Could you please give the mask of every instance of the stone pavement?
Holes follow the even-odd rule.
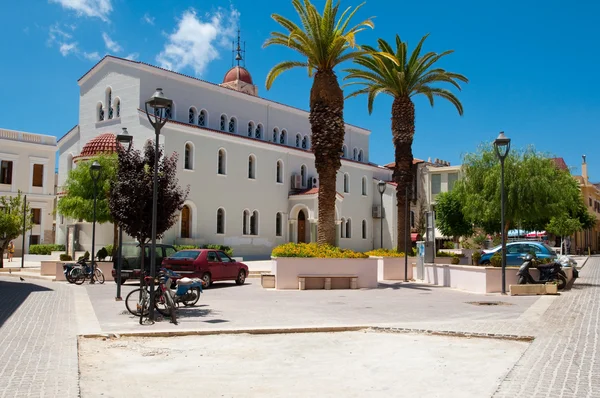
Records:
[[[559,300],[555,300],[535,327],[539,330],[537,337],[501,384],[494,397],[600,397],[600,352],[599,348],[600,296],[600,257],[591,257],[584,268],[580,271],[580,277],[574,285],[572,290],[563,294]]]
[[[23,282],[16,278],[0,277],[0,398],[25,397],[79,397],[76,330],[77,329],[72,287],[63,284],[41,281]]]

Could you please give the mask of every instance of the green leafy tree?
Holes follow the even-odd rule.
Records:
[[[88,160],[79,162],[69,173],[64,187],[65,195],[60,198],[57,205],[58,212],[64,216],[77,220],[83,220],[87,222],[93,222],[94,186],[90,171],[91,164],[96,161],[101,165],[102,171],[97,184],[96,221],[101,224],[113,221],[108,204],[111,183],[115,180],[118,163],[116,154],[102,154],[94,157]],[[117,246],[118,233],[115,223],[113,237],[113,247]]]
[[[467,237],[473,235],[473,230],[471,222],[465,218],[462,208],[462,206],[459,195],[454,190],[452,191],[439,194],[436,199],[436,226],[444,236],[452,236],[456,242],[460,236]]]
[[[571,218],[568,214],[564,213],[557,216],[552,217],[550,221],[546,226],[547,231],[562,238],[569,236],[582,229],[582,225],[578,218]],[[561,245],[561,254],[563,253],[563,249],[564,245]]]
[[[293,0],[292,3],[300,19],[300,25],[278,14],[273,14],[272,18],[285,29],[286,33],[272,32],[270,37],[263,46],[280,45],[296,51],[301,57],[300,61],[284,61],[274,66],[267,75],[266,86],[269,90],[276,78],[283,72],[293,68],[306,68],[310,77],[314,77],[310,95],[310,108],[309,121],[311,125],[311,146],[315,156],[315,165],[320,181],[318,196],[318,243],[334,245],[336,240],[335,213],[336,180],[337,172],[341,168],[340,154],[342,150],[345,133],[345,128],[343,116],[344,97],[334,70],[337,65],[353,58],[361,53],[355,49],[355,40],[356,34],[368,27],[373,28],[372,20],[368,19],[354,26],[350,25],[351,20],[361,6],[348,8],[338,16],[339,2],[327,0],[322,13],[318,12],[313,4],[308,0]]]
[[[4,252],[10,242],[23,234],[23,214],[30,214],[31,209],[30,209],[29,205],[25,205],[25,213],[23,207],[24,201],[20,190],[16,196],[0,196],[0,268],[3,268],[3,264]],[[25,229],[29,231],[32,227],[32,222],[31,217],[25,216]]]
[[[463,212],[466,218],[489,233],[495,233],[503,230],[507,234],[509,229],[519,225],[527,229],[543,230],[554,215],[573,212],[577,210],[581,197],[578,185],[568,172],[557,168],[550,158],[530,147],[521,150],[515,149],[511,151],[505,161],[505,226],[500,226],[500,164],[491,145],[481,145],[477,152],[465,155],[463,163],[463,177],[455,186],[463,206]]]
[[[357,79],[348,85],[358,84],[364,87],[352,93],[347,97],[368,94],[368,112],[372,112],[374,99],[381,93],[387,94],[393,98],[391,113],[391,124],[392,138],[395,150],[395,161],[393,178],[397,185],[397,245],[398,250],[404,247],[405,230],[406,226],[404,210],[406,197],[406,188],[412,187],[413,169],[412,145],[415,132],[415,107],[412,98],[418,95],[426,96],[432,107],[436,97],[449,101],[457,110],[459,114],[463,115],[463,106],[456,96],[449,90],[439,87],[439,84],[447,83],[460,90],[459,82],[469,82],[465,76],[444,70],[436,65],[438,61],[454,51],[447,51],[440,53],[429,52],[422,55],[421,50],[427,36],[423,37],[411,53],[408,53],[408,45],[396,35],[394,48],[383,39],[378,39],[378,49],[368,46],[361,47],[368,53],[356,57],[354,62],[364,69],[353,68],[346,71],[350,74],[344,79]]]

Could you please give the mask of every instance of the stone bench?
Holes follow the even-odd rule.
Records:
[[[305,274],[303,275],[298,275],[298,285],[299,290],[316,289],[323,289],[327,290],[336,289],[358,289],[358,275],[346,275],[324,274]]]

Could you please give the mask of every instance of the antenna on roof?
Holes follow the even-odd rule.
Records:
[[[243,54],[244,56],[246,51],[245,48],[245,41],[243,44],[243,49],[241,45],[240,34],[240,30],[238,27],[237,36],[237,47],[232,41],[232,68],[234,65],[234,59],[236,64],[237,62],[237,66],[240,66],[240,62],[241,60],[244,67],[245,65]]]

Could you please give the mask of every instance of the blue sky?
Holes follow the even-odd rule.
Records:
[[[452,106],[440,101],[432,109],[425,99],[416,99],[416,132],[413,150],[415,157],[443,159],[459,165],[462,153],[474,151],[480,142],[493,140],[502,129],[512,139],[514,148],[532,144],[539,150],[562,156],[579,174],[582,154],[587,154],[590,179],[600,182],[600,157],[594,145],[600,131],[600,80],[593,77],[600,65],[600,55],[598,51],[600,3],[592,0],[564,1],[508,0],[501,2],[431,0],[427,3],[369,0],[357,15],[356,21],[375,15],[375,29],[358,35],[357,42],[372,44],[379,36],[391,41],[396,32],[413,47],[422,35],[431,33],[424,50],[439,52],[452,48],[456,52],[445,58],[440,66],[467,76],[471,80],[459,95],[466,111],[461,118]],[[262,49],[262,44],[272,30],[280,30],[270,16],[273,11],[295,19],[291,1],[243,1],[59,0],[22,0],[2,9],[0,32],[4,38],[0,71],[2,91],[0,98],[0,127],[61,136],[78,122],[78,80],[100,58],[108,53],[170,67],[218,83],[231,65],[230,38],[239,23],[247,48],[247,65],[263,97],[307,109],[311,82],[303,70],[284,73],[268,92],[263,84],[269,68],[282,59],[299,59],[290,49],[274,48]],[[393,161],[390,127],[391,99],[381,96],[376,100],[373,115],[367,115],[365,97],[348,100],[345,106],[345,121],[372,129],[370,160],[379,163]],[[342,0],[342,7],[360,4],[358,0]],[[315,3],[321,8],[323,0]]]

